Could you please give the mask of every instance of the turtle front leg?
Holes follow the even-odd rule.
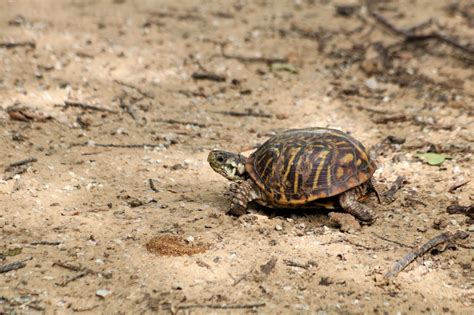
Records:
[[[247,205],[252,201],[261,198],[261,194],[259,189],[252,180],[246,180],[230,187],[230,192],[232,199],[230,209],[228,213],[236,216],[240,216],[246,213]]]
[[[370,208],[363,204],[358,201],[359,193],[356,189],[351,189],[339,195],[339,202],[342,208],[347,212],[351,214],[363,223],[367,224],[371,224],[376,221],[376,217]]]

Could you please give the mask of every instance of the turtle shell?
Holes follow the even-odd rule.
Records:
[[[249,156],[246,165],[246,169],[252,179],[267,196],[269,201],[276,205],[287,206],[304,204],[317,199],[331,197],[339,194],[363,183],[371,178],[376,168],[375,163],[370,160],[367,151],[361,143],[349,135],[339,130],[323,128],[308,128],[289,130],[274,136],[268,140]]]

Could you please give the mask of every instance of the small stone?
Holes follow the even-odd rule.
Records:
[[[469,226],[468,229],[469,232],[474,232],[474,224],[473,224]]]
[[[96,296],[103,298],[104,298],[112,294],[112,291],[105,289],[100,289],[96,291]]]
[[[371,78],[365,81],[366,88],[367,87],[372,90],[376,90],[378,88],[378,84],[375,78]]]
[[[280,231],[284,230],[282,229],[284,228],[280,225],[278,223],[275,227],[275,230]]]
[[[191,243],[195,241],[193,240],[195,240],[193,236],[189,236],[186,238],[186,242]]]

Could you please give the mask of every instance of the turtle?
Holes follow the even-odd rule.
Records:
[[[239,216],[246,213],[248,204],[253,201],[270,208],[323,208],[330,209],[341,208],[358,219],[362,223],[371,224],[376,220],[376,216],[369,207],[360,202],[371,192],[375,192],[380,203],[373,175],[376,169],[376,165],[363,145],[357,140],[343,131],[327,128],[305,128],[286,130],[271,137],[259,147],[247,158],[241,154],[220,150],[212,150],[208,156],[208,162],[213,170],[234,183],[230,186],[231,204],[229,214]]]

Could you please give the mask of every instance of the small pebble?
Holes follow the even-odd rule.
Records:
[[[275,230],[280,231],[284,230],[282,229],[284,228],[280,225],[276,225],[275,228]]]
[[[96,291],[96,296],[103,298],[104,298],[112,294],[112,291],[105,289],[100,289]]]

